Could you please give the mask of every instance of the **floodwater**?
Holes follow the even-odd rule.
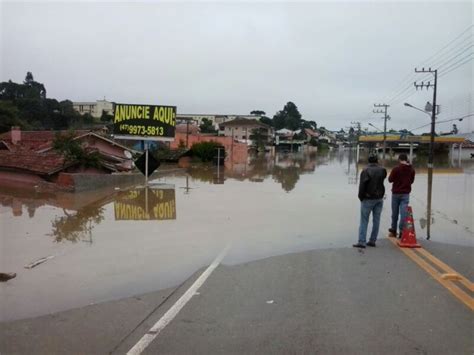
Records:
[[[224,168],[200,165],[169,174],[153,181],[150,187],[116,188],[73,194],[62,193],[46,194],[4,186],[0,188],[0,272],[17,272],[17,278],[0,285],[0,321],[32,317],[177,286],[198,270],[210,264],[225,247],[231,245],[223,264],[231,265],[292,252],[319,248],[350,247],[357,237],[359,210],[357,195],[358,176],[364,164],[355,162],[355,152],[333,151],[326,153],[294,153],[253,157],[240,162],[229,161]],[[474,246],[473,200],[474,160],[457,161],[447,158],[435,160],[431,239],[439,242]],[[426,237],[426,205],[427,183],[426,163],[420,159],[415,163],[417,172],[411,203],[413,207],[417,237]],[[388,197],[384,206],[380,236],[384,238],[389,224],[390,206]],[[48,256],[54,257],[28,270],[26,265]],[[386,163],[388,169],[396,164],[395,159]],[[387,181],[386,185],[388,196],[390,187]]]

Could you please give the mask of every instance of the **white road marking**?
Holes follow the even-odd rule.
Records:
[[[137,355],[141,354],[160,333],[176,316],[195,294],[221,262],[227,253],[231,245],[227,245],[221,252],[212,263],[199,277],[193,284],[178,300],[153,326],[127,353],[127,355]]]

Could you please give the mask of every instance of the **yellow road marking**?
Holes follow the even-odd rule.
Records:
[[[472,297],[453,282],[460,282],[472,291],[472,283],[447,265],[422,248],[417,248],[416,250],[440,268],[445,269],[446,272],[440,273],[424,259],[418,255],[415,249],[406,248],[401,248],[399,247],[395,238],[388,238],[394,245],[398,247],[401,251],[432,276],[436,280],[453,294],[457,298],[473,311],[474,311],[474,298]],[[462,279],[458,281],[442,278],[446,273],[458,275]]]
[[[435,257],[423,248],[419,248],[421,249],[417,251],[420,253],[434,264],[436,265],[442,269],[448,274],[457,274],[460,278],[460,282],[468,289],[472,292],[474,292],[474,284],[467,279],[440,260]]]

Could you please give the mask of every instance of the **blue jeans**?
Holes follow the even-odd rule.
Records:
[[[391,229],[397,232],[397,222],[400,215],[399,228],[399,232],[400,234],[403,230],[404,225],[407,214],[407,209],[409,202],[409,194],[392,194],[392,198],[391,202],[392,206],[392,218]]]
[[[372,212],[373,216],[373,224],[370,239],[371,242],[376,242],[379,230],[380,220],[383,205],[383,199],[374,199],[372,200],[363,200],[361,203],[360,226],[359,227],[359,243],[365,245],[366,243],[366,236],[370,213]]]

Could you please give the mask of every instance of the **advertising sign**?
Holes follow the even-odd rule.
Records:
[[[175,188],[163,188],[147,187],[123,191],[119,193],[114,203],[115,220],[175,220],[176,218]]]
[[[176,124],[176,106],[146,105],[115,103],[114,108],[113,131],[115,138],[142,140],[171,141],[174,140]]]

